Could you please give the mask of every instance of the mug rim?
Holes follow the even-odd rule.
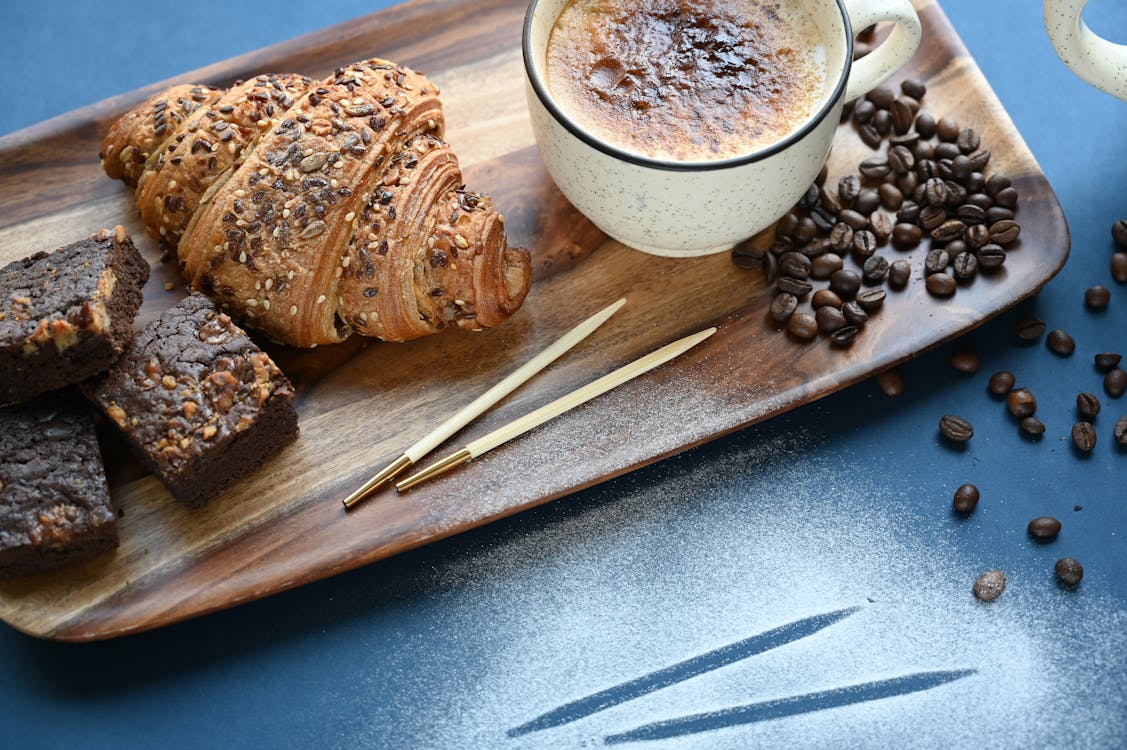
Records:
[[[742,155],[723,159],[682,161],[656,158],[621,148],[586,131],[561,110],[547,90],[545,82],[536,74],[532,63],[531,34],[533,19],[541,0],[530,0],[522,28],[522,55],[526,78],[540,102],[551,116],[568,131],[584,143],[610,157],[638,166],[668,171],[697,172],[729,169],[759,162],[784,150],[802,139],[820,125],[830,113],[843,95],[853,63],[854,37],[848,13],[844,6],[844,0],[834,0],[842,19],[846,40],[844,64],[832,93],[815,114],[800,127],[779,141]],[[552,19],[553,26],[557,19]]]

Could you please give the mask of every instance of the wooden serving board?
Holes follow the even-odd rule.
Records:
[[[187,74],[179,80],[223,85],[265,70],[323,76],[337,66],[372,56],[387,57],[427,73],[443,89],[449,141],[459,155],[470,187],[494,195],[514,243],[532,249],[536,281],[523,309],[502,327],[476,334],[448,333],[403,345],[360,341],[305,352],[267,347],[298,387],[301,439],[200,512],[184,510],[133,460],[117,437],[102,436],[114,500],[121,513],[119,551],[85,565],[0,586],[0,617],[23,632],[68,641],[106,638],[152,628],[245,602],[363,565],[552,500],[827,395],[967,331],[1035,292],[1063,266],[1070,240],[1058,202],[1029,151],[936,2],[916,0],[925,30],[923,46],[903,74],[927,81],[926,111],[975,125],[993,156],[989,170],[1011,174],[1021,194],[1022,237],[1001,274],[979,278],[946,302],[927,296],[920,277],[890,297],[850,350],[833,350],[825,340],[800,344],[766,322],[770,295],[760,272],[735,269],[727,254],[692,260],[657,259],[607,240],[562,198],[541,166],[526,115],[520,45],[525,0],[426,0],[407,4]],[[116,116],[171,81],[164,81],[0,139],[0,263],[77,240],[106,225],[125,224],[155,267],[139,322],[154,318],[184,292],[164,290],[176,273],[141,229],[128,189],[102,175],[97,155],[101,137]],[[452,474],[403,495],[388,490],[347,515],[340,499],[431,428],[578,321],[622,295],[629,303],[604,328],[456,438],[458,446],[672,339],[715,324],[720,332],[688,354],[550,423]],[[853,171],[870,153],[847,125],[841,127],[830,165],[831,179]],[[912,255],[916,269],[922,264],[922,248]]]

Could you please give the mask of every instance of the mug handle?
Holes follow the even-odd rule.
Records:
[[[852,101],[884,83],[912,57],[921,42],[922,30],[918,15],[909,0],[843,0],[854,33],[880,22],[894,22],[896,26],[886,40],[866,56],[853,62],[846,88],[845,101]]]
[[[1043,4],[1044,22],[1054,48],[1061,59],[1075,74],[1088,83],[1104,91],[1127,101],[1127,46],[1115,44],[1095,34],[1084,22],[1081,14],[1088,0],[1045,0]]]

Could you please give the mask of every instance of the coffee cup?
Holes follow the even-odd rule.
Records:
[[[715,158],[701,158],[699,153],[683,158],[648,154],[586,124],[562,103],[547,75],[549,39],[569,2],[586,0],[531,0],[523,28],[523,53],[528,104],[533,132],[548,172],[567,199],[606,234],[628,246],[660,256],[687,257],[722,252],[769,227],[791,208],[814,180],[828,155],[844,105],[885,82],[913,56],[922,35],[919,19],[909,0],[721,0],[712,4],[714,10],[727,2],[771,8],[779,17],[813,25],[813,45],[786,47],[787,53],[811,53],[823,72],[816,91],[789,131],[765,142],[751,144],[745,153],[721,153]],[[887,38],[866,57],[853,61],[854,35],[881,21],[896,24]],[[629,24],[631,15],[644,18],[646,8],[664,3],[691,9],[695,1],[691,0],[621,0],[630,10],[618,21]],[[708,48],[726,69],[759,62],[733,58],[722,44],[719,50]],[[635,63],[626,55],[607,64],[611,84]],[[728,39],[729,31],[708,30],[693,37],[706,48],[713,39]],[[633,122],[623,117],[622,128],[646,130],[648,117]],[[607,78],[601,60],[597,60],[596,78]],[[608,26],[605,16],[590,25],[597,30]],[[693,125],[707,125],[708,107]],[[616,117],[603,117],[613,130]],[[589,66],[576,75],[591,75]],[[657,105],[667,95],[659,90]]]
[[[1127,46],[1115,44],[1096,35],[1084,22],[1081,15],[1088,0],[1044,0],[1043,7],[1045,25],[1050,39],[1057,53],[1065,64],[1079,77],[1095,87],[1127,102]]]

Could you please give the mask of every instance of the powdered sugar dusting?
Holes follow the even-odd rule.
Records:
[[[420,681],[435,680],[450,652],[476,659],[471,679],[428,695],[427,716],[445,717],[411,742],[427,747],[601,747],[605,738],[652,722],[923,672],[974,669],[970,676],[920,692],[650,743],[672,747],[850,747],[871,745],[874,737],[889,747],[1024,747],[1043,746],[1119,747],[1127,731],[1127,692],[1119,681],[1092,680],[1102,654],[1118,647],[1127,616],[1088,594],[1049,596],[1016,580],[997,602],[985,606],[972,598],[969,587],[980,571],[960,557],[956,529],[933,523],[934,536],[920,537],[908,492],[857,481],[842,458],[825,449],[820,435],[801,432],[770,437],[694,464],[693,455],[650,472],[646,483],[615,492],[614,502],[595,503],[434,572],[432,591],[443,600],[441,622],[419,623],[448,635],[450,651],[415,664]],[[859,605],[861,610],[812,635],[570,723],[513,738],[507,732],[555,707],[733,642],[807,616]],[[741,494],[729,479],[713,481],[716,461],[743,466],[748,474],[774,476]],[[372,723],[340,746],[364,746],[387,736],[388,726]],[[1092,663],[1077,663],[1069,640],[1085,638]],[[492,626],[467,632],[459,624],[483,621]]]

